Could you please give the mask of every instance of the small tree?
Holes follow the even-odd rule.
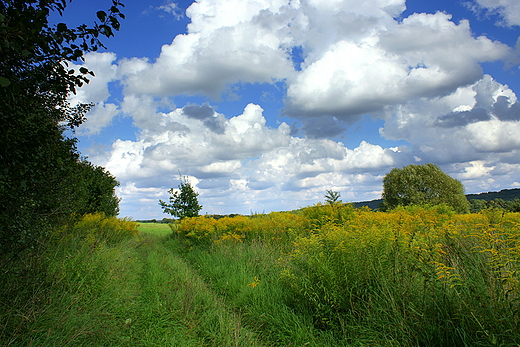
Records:
[[[444,173],[439,167],[434,164],[429,163],[425,165],[409,165],[401,169],[395,168],[388,173],[383,180],[382,209],[389,210],[401,206],[427,204],[436,205],[444,203],[450,206],[458,213],[465,213],[469,212],[469,203],[465,195],[465,191],[461,182]]]
[[[334,204],[338,202],[341,202],[341,200],[339,200],[340,196],[340,193],[336,191],[331,190],[327,190],[325,196],[325,203],[330,204]]]
[[[187,178],[180,176],[180,183],[177,189],[171,188],[168,192],[170,193],[169,204],[159,199],[159,204],[163,209],[164,213],[168,213],[175,217],[182,219],[186,217],[196,217],[203,206],[199,205],[197,196],[199,195],[193,188]]]

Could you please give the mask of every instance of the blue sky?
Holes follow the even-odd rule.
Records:
[[[94,102],[96,106],[76,133],[80,151],[95,164],[105,167],[120,180],[121,215],[140,219],[165,218],[157,202],[168,198],[168,189],[178,185],[179,172],[187,176],[198,192],[203,213],[218,214],[264,212],[295,209],[322,201],[326,189],[339,191],[344,202],[380,199],[383,176],[394,167],[432,162],[463,183],[469,193],[520,187],[520,104],[516,98],[520,88],[520,2],[516,0],[363,0],[250,0],[148,1],[126,0],[123,12],[126,17],[115,37],[105,41],[108,50],[87,55],[85,65],[97,74],[70,102]],[[110,7],[109,0],[74,0],[61,18],[53,15],[53,22],[65,21],[70,25],[94,22],[96,11]]]

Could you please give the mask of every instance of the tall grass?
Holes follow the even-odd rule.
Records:
[[[330,222],[315,229],[312,234],[295,240],[295,248],[285,260],[283,279],[299,299],[299,304],[312,310],[317,326],[338,331],[352,339],[367,334],[394,341],[403,346],[443,346],[514,345],[520,342],[519,323],[519,285],[520,215],[487,211],[478,215],[455,215],[438,208],[419,208],[415,207],[387,213],[361,211],[345,223]]]
[[[55,232],[47,248],[35,256],[29,257],[24,260],[38,265],[28,271],[20,271],[19,267],[1,274],[2,312],[1,316],[0,341],[5,345],[23,346],[36,345],[90,345],[106,341],[113,342],[118,339],[118,335],[106,334],[108,326],[120,323],[106,310],[112,303],[114,296],[120,294],[117,288],[110,287],[111,275],[129,264],[125,261],[131,252],[132,245],[128,243],[137,232],[137,223],[113,218],[107,218],[101,214],[83,216],[78,222]],[[119,247],[124,241],[126,246]]]
[[[10,266],[2,266],[0,277],[0,344],[8,346],[519,346],[520,339],[520,214],[489,210],[476,214],[459,215],[442,206],[401,208],[385,213],[334,204],[311,206],[295,212],[218,219],[203,217],[185,219],[171,226],[148,224],[138,227],[135,222],[96,215],[85,215],[81,220],[55,232],[53,240],[46,250]]]
[[[489,210],[478,214],[458,215],[445,206],[400,208],[389,213],[376,212],[339,205],[314,205],[296,213],[282,213],[231,220],[214,220],[203,217],[182,221],[175,231],[188,242],[190,249],[185,255],[226,299],[229,304],[245,312],[251,326],[265,328],[263,337],[281,346],[295,340],[302,344],[310,341],[316,345],[363,344],[387,346],[515,346],[520,343],[519,295],[520,253],[520,215]],[[271,223],[280,216],[283,222]],[[296,333],[299,327],[307,332]]]
[[[209,287],[219,295],[227,306],[242,317],[242,324],[257,333],[264,346],[286,346],[292,344],[300,346],[308,345],[335,346],[337,341],[327,336],[329,334],[314,327],[311,316],[306,312],[302,311],[296,312],[290,305],[287,289],[280,280],[280,274],[281,268],[279,264],[280,251],[269,244],[256,241],[246,243],[232,242],[228,240],[226,244],[221,242],[208,247],[195,247],[185,252],[184,256],[206,281]]]
[[[0,344],[7,346],[259,346],[253,333],[242,326],[240,316],[229,310],[198,275],[180,258],[172,253],[171,239],[164,237],[164,228],[148,228],[148,232],[137,233],[137,223],[96,215],[87,215],[78,222],[68,227],[57,231],[54,240],[55,244],[40,256],[41,268],[33,273],[37,276],[19,278],[13,273],[1,273],[1,283]]]

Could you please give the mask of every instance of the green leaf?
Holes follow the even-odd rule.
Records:
[[[57,29],[58,33],[63,32],[68,30],[68,28],[66,24],[64,23],[60,23],[57,25]]]
[[[107,16],[105,11],[98,11],[97,14],[98,19],[103,22],[105,21],[106,17]]]
[[[102,27],[102,31],[103,33],[106,37],[110,37],[114,35],[113,34],[112,30],[108,25],[107,27],[106,25]]]
[[[4,77],[0,76],[0,86],[5,87],[9,86],[11,83],[12,82],[8,79]]]

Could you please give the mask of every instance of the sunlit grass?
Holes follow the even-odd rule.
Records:
[[[0,341],[2,345],[25,346],[258,346],[254,334],[243,327],[239,316],[228,309],[199,276],[180,258],[173,253],[168,243],[172,239],[157,236],[152,233],[131,235],[115,244],[108,244],[95,236],[106,235],[106,230],[96,230],[96,226],[105,225],[96,218],[88,217],[83,221],[92,221],[91,229],[84,222],[68,231],[62,230],[57,245],[40,257],[45,261],[45,267],[34,273],[34,278],[28,271],[25,278],[10,272],[1,273],[1,285]]]
[[[138,223],[90,214],[78,222],[57,231],[47,249],[10,266],[3,266],[0,277],[0,344],[10,346],[362,346],[518,346],[520,339],[520,214],[489,210],[477,214],[459,215],[443,207],[410,207],[384,213],[338,205],[316,205],[291,213],[278,213],[215,220],[205,217],[185,220],[173,228],[162,223]]]
[[[138,229],[140,233],[145,233],[157,236],[166,236],[172,233],[172,230],[169,224],[163,223],[139,223]]]

